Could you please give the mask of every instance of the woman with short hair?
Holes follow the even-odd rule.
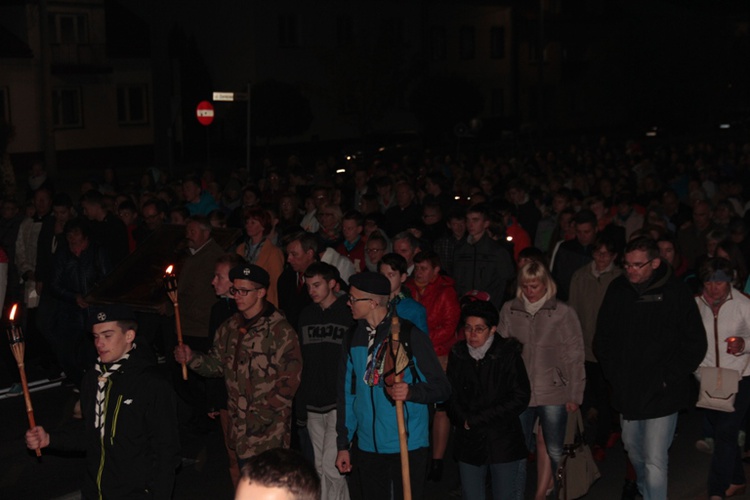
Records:
[[[519,340],[523,345],[523,358],[531,385],[531,396],[528,409],[520,416],[528,445],[530,441],[535,420],[539,422],[536,441],[538,475],[536,500],[544,499],[550,489],[554,487],[553,474],[561,461],[568,414],[577,411],[582,401],[585,382],[583,335],[577,313],[570,307],[556,298],[557,287],[546,266],[539,261],[530,261],[518,270],[516,298],[504,304],[500,314],[499,332],[502,336]],[[522,473],[525,483],[525,468]]]

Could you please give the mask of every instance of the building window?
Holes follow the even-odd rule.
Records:
[[[493,26],[490,31],[490,51],[492,59],[501,59],[505,57],[505,28],[500,26]]]
[[[75,44],[88,43],[89,39],[87,16],[84,14],[59,13],[49,15],[51,42],[58,44]]]
[[[7,87],[0,87],[0,121],[4,121],[5,123],[10,124],[11,122],[10,117],[9,96]]]
[[[342,47],[350,45],[354,41],[353,28],[353,22],[350,16],[339,16],[336,21],[336,28],[337,46]]]
[[[74,128],[83,126],[80,88],[58,88],[53,90],[53,123],[56,128]]]
[[[491,110],[492,116],[497,116],[501,117],[505,115],[504,96],[504,92],[502,88],[493,88],[491,91]]]
[[[144,124],[148,123],[147,88],[145,85],[136,85],[132,86],[121,86],[117,88],[117,102],[118,124],[125,125]]]
[[[432,60],[437,61],[441,61],[447,59],[447,43],[446,30],[445,26],[432,26],[430,30],[430,51]]]
[[[475,56],[475,31],[473,26],[461,26],[460,31],[459,50],[460,58],[464,60],[473,59]]]
[[[297,16],[294,14],[282,14],[278,16],[279,40],[279,46],[282,48],[294,48],[299,46],[299,40]]]

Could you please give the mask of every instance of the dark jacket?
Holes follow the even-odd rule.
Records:
[[[568,300],[570,285],[573,274],[579,269],[593,260],[593,245],[584,246],[576,239],[572,239],[561,244],[555,256],[554,262],[552,264],[552,275],[557,285],[557,298],[564,301]]]
[[[313,302],[312,301],[305,285],[299,288],[297,284],[297,274],[292,268],[287,266],[280,275],[277,282],[277,286],[279,301],[279,308],[291,325],[297,326],[299,322],[300,313],[304,307]]]
[[[305,410],[322,413],[336,409],[337,396],[336,391],[338,371],[343,340],[355,324],[346,296],[341,296],[330,307],[324,310],[319,304],[311,303],[302,310],[297,331],[300,335],[303,364],[307,368],[303,370],[300,386],[297,395],[297,410],[301,417]]]
[[[50,448],[86,450],[86,473],[82,489],[83,497],[91,499],[103,498],[108,499],[171,499],[176,470],[180,462],[180,445],[177,422],[175,396],[170,384],[159,372],[155,362],[146,351],[136,348],[120,369],[108,378],[106,394],[105,438],[100,437],[100,430],[95,428],[94,421],[98,388],[98,373],[92,369],[85,375],[81,389],[82,425],[67,432],[51,433]]]
[[[669,266],[663,263],[654,272],[651,282],[642,293],[623,275],[616,278],[607,289],[598,317],[594,346],[594,351],[606,378],[612,387],[612,405],[628,420],[650,419],[666,416],[693,405],[695,396],[695,386],[692,374],[703,359],[707,348],[706,333],[695,301],[686,285],[674,277]]]
[[[129,254],[129,238],[127,229],[124,223],[115,215],[111,213],[107,213],[106,217],[101,221],[90,221],[90,229],[92,238],[105,248],[111,262],[115,266]]]
[[[485,233],[480,240],[475,243],[464,241],[456,246],[453,256],[453,276],[456,281],[456,290],[459,297],[471,290],[481,290],[490,294],[490,301],[497,307],[502,306],[507,282],[514,276],[514,265],[508,251],[499,243],[492,239]]]
[[[530,385],[521,355],[522,345],[515,339],[506,339],[495,333],[493,342],[483,359],[476,361],[469,354],[466,341],[461,341],[453,347],[449,356],[447,375],[451,383],[452,393],[448,407],[449,416],[455,427],[454,453],[456,460],[474,465],[505,463],[526,458],[528,452],[525,444],[519,416],[527,407],[530,399]],[[464,426],[465,422],[469,427],[468,431]]]
[[[50,290],[53,296],[69,304],[75,304],[76,294],[85,297],[93,288],[111,269],[110,260],[102,247],[95,240],[90,240],[89,245],[79,256],[75,256],[68,248],[67,243],[63,243],[58,249],[54,256],[55,261],[53,277]]]

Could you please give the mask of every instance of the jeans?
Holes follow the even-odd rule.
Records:
[[[349,494],[346,477],[340,473],[336,467],[337,452],[336,431],[337,410],[333,410],[323,413],[307,412],[307,428],[314,452],[315,462],[315,467],[321,480],[321,498],[333,500],[349,500]]]
[[[678,414],[674,413],[664,417],[640,420],[626,420],[621,417],[622,439],[629,458],[636,472],[638,488],[643,495],[644,500],[662,500],[667,498],[668,474],[668,451],[673,439],[677,421]]]
[[[520,416],[521,424],[529,450],[532,450],[534,423],[537,417],[543,433],[546,449],[551,462],[553,477],[556,477],[556,472],[562,457],[568,416],[565,405],[544,405],[546,406],[528,407]],[[523,491],[526,483],[526,462],[524,461],[519,470],[518,484]]]
[[[743,377],[740,381],[737,395],[735,401],[735,411],[730,413],[710,410],[706,410],[706,416],[710,425],[713,429],[713,435],[715,442],[715,447],[712,455],[708,481],[708,492],[709,496],[713,495],[722,496],[730,484],[746,484],[743,463],[741,459],[741,452],[738,442],[738,434],[744,422],[744,418],[750,404],[750,377]]]
[[[523,500],[524,487],[517,484],[520,470],[524,465],[526,459],[513,462],[477,466],[462,462],[458,462],[461,482],[463,500],[485,500],[486,476],[489,468],[492,482],[492,500]]]

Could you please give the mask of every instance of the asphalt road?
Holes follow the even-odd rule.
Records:
[[[28,425],[23,396],[8,397],[4,388],[0,391],[0,500],[15,500],[77,499],[84,459],[80,456],[59,454],[44,449],[41,461],[24,448],[23,435]],[[182,431],[183,456],[188,459],[178,473],[174,498],[180,500],[231,499],[234,495],[226,468],[226,454],[218,424],[207,433],[199,434]],[[670,451],[670,473],[669,490],[671,499],[691,499],[706,498],[706,480],[710,456],[696,450],[694,444],[700,433],[702,414],[697,410],[680,416],[677,435]],[[68,386],[56,385],[50,388],[35,391],[31,395],[37,423],[51,429],[69,418],[77,395]],[[620,498],[624,475],[624,461],[622,447],[620,443],[609,450],[605,460],[599,464],[602,476],[585,498],[592,500],[616,500]],[[426,498],[435,500],[460,498],[457,468],[451,460],[447,460],[443,480],[438,483],[428,483]],[[529,465],[529,482],[534,481],[534,465]],[[43,376],[32,373],[30,379],[38,382]],[[1,387],[7,387],[6,380],[0,379]]]

